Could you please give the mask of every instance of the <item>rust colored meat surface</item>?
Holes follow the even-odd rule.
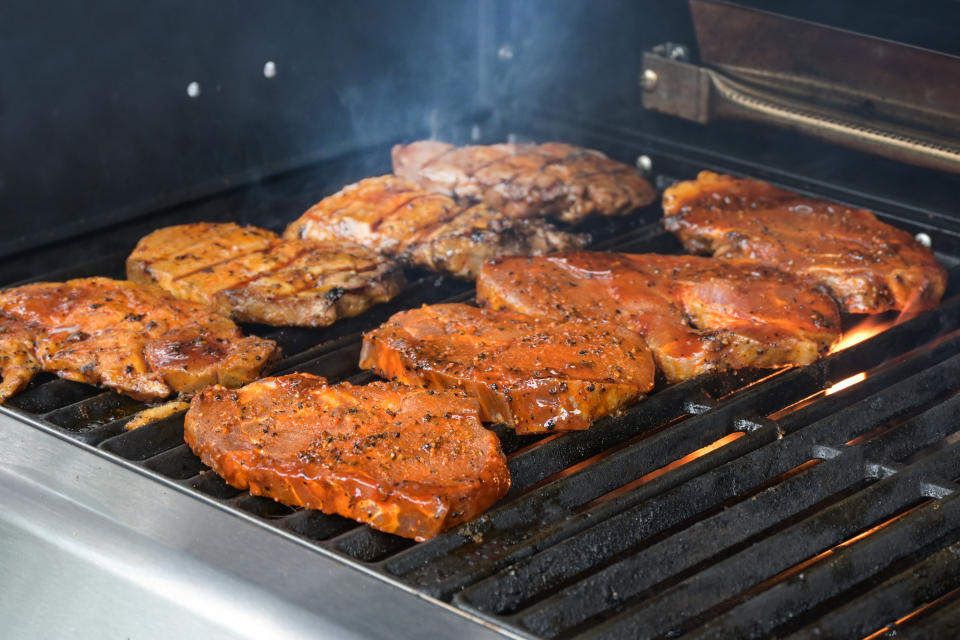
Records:
[[[442,304],[401,312],[365,336],[359,366],[371,369],[385,378],[434,389],[459,388],[479,400],[483,422],[503,422],[523,434],[588,428],[595,420],[635,401],[654,386],[654,365],[648,348],[636,334],[607,323],[566,321],[558,322],[505,311],[483,310],[463,304]]]
[[[946,272],[931,252],[906,232],[881,222],[870,212],[780,189],[758,180],[736,178],[704,171],[693,181],[678,183],[665,191],[663,201],[666,227],[677,234],[689,250],[727,258],[747,258],[788,271],[809,282],[824,287],[845,311],[851,313],[879,313],[893,309],[919,311],[936,307],[946,288]]]
[[[362,247],[341,242],[318,242],[282,239],[267,230],[228,223],[196,223],[163,228],[144,237],[127,260],[128,279],[141,284],[157,286],[174,297],[201,302],[238,321],[283,326],[326,327],[341,318],[358,315],[375,304],[388,301],[401,291],[405,283],[401,267],[396,263]]]
[[[415,265],[469,279],[475,279],[483,262],[493,258],[512,255],[535,255],[584,247],[588,237],[561,231],[543,220],[515,220],[482,205],[464,207],[449,197],[425,191],[413,182],[389,175],[362,180],[319,202],[287,227],[284,236],[289,239],[350,242]]]
[[[512,217],[554,216],[567,222],[577,222],[592,214],[621,215],[651,203],[656,195],[650,184],[629,166],[611,159],[599,152],[561,143],[531,144],[504,144],[458,147],[437,141],[420,141],[407,145],[396,145],[392,151],[394,174],[415,182],[433,192],[486,204]]]
[[[209,388],[193,399],[185,420],[184,438],[197,455],[233,486],[291,505],[316,509],[366,522],[378,530],[424,541],[483,512],[507,492],[511,479],[496,435],[480,426],[477,402],[463,393],[430,391],[381,381],[358,387],[347,383],[330,385],[322,378],[305,373],[260,380],[234,391],[218,387]]]
[[[838,309],[829,297],[791,275],[747,260],[724,260],[693,256],[641,255],[581,252],[530,259],[511,258],[486,264],[477,283],[479,301],[489,307],[560,319],[593,319],[609,321],[639,333],[647,341],[657,365],[668,381],[675,382],[712,370],[808,364],[827,352],[841,333]]]
[[[65,379],[107,387],[143,401],[162,399],[176,392],[186,396],[216,382],[234,388],[257,378],[278,355],[275,342],[244,336],[231,320],[197,303],[169,298],[134,283],[103,278],[88,278],[59,283],[37,283],[0,292],[0,358],[3,379],[0,385],[0,401],[22,390],[39,370],[54,373]]]

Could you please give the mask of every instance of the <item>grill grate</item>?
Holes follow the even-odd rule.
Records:
[[[643,402],[584,431],[544,436],[519,436],[498,427],[514,482],[506,499],[472,523],[422,544],[381,533],[343,518],[285,506],[229,487],[198,460],[184,443],[182,413],[126,433],[124,423],[144,406],[120,395],[44,375],[6,405],[4,411],[92,447],[226,510],[240,513],[316,548],[454,605],[519,634],[546,638],[601,637],[853,637],[873,634],[936,633],[958,623],[960,595],[960,410],[960,300],[953,288],[941,307],[801,369],[710,375],[658,390]],[[362,334],[399,309],[433,302],[471,299],[472,289],[457,280],[420,274],[397,300],[324,330],[251,326],[248,331],[279,341],[286,355],[277,373],[299,370],[360,383],[372,377],[356,368]],[[626,227],[607,226],[596,246],[628,251],[677,252],[679,245],[659,224],[660,210],[641,211]],[[865,379],[828,395],[829,387],[863,372]],[[951,268],[950,283],[960,282],[960,267]],[[80,269],[60,277],[95,275]],[[95,269],[118,271],[99,260]],[[954,248],[951,237],[936,245]]]

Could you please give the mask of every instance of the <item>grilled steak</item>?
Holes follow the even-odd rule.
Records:
[[[235,391],[213,386],[195,397],[186,416],[184,438],[196,454],[233,486],[289,504],[335,513],[364,522],[383,531],[424,541],[483,512],[507,492],[510,484],[509,472],[496,435],[480,426],[476,401],[461,393],[429,391],[378,381],[365,386],[328,385],[323,378],[305,373],[260,380]]]
[[[411,182],[392,176],[381,176],[360,181],[319,202],[286,229],[284,236],[289,239],[310,239],[322,241],[348,241],[428,269],[445,271],[459,277],[475,279],[485,260],[508,255],[534,255],[584,247],[587,236],[561,231],[543,220],[526,220],[510,219],[482,205],[463,207],[447,196],[427,192]]]
[[[233,322],[197,303],[172,299],[130,282],[91,277],[60,283],[37,283],[0,292],[0,352],[3,380],[0,384],[0,400],[5,400],[25,387],[38,371],[46,371],[77,382],[102,385],[143,401],[161,399],[175,392],[187,395],[215,382],[233,388],[257,378],[277,354],[275,342],[244,336]]]
[[[233,224],[196,223],[163,228],[144,237],[127,260],[127,275],[132,281],[157,286],[175,297],[204,303],[238,321],[269,324],[319,327],[328,326],[340,318],[355,316],[377,303],[388,301],[401,291],[405,281],[400,266],[367,249],[341,242],[329,243],[284,240],[264,229]]]
[[[381,327],[365,335],[359,364],[386,378],[435,389],[458,388],[479,399],[482,421],[503,422],[522,434],[589,428],[593,421],[636,400],[654,386],[654,367],[648,348],[637,335],[608,323],[557,322],[504,311],[482,310],[464,304],[442,304],[397,313]]]
[[[614,215],[626,214],[653,201],[656,194],[651,185],[629,166],[611,159],[599,152],[559,143],[533,144],[503,144],[459,147],[435,141],[420,141],[407,145],[396,145],[392,151],[394,172],[398,176],[414,181],[430,191],[487,204],[512,217],[553,216],[568,222],[577,222],[591,214]]]
[[[639,255],[583,252],[530,259],[504,259],[485,264],[477,284],[479,301],[490,307],[561,319],[580,318],[613,321],[642,335],[653,352],[654,360],[669,382],[679,381],[710,370],[807,364],[826,352],[841,332],[838,308],[829,297],[786,273],[745,260],[723,260],[693,256]]]
[[[735,178],[704,171],[693,181],[679,183],[666,190],[663,201],[666,227],[677,234],[689,250],[729,258],[748,258],[789,271],[809,282],[825,287],[847,313],[878,313],[894,309],[919,311],[936,307],[945,289],[947,272],[935,259],[931,251],[905,232],[879,221],[870,212],[786,191],[756,180]]]
[[[540,220],[527,220],[507,219],[485,206],[479,205],[469,208],[446,223],[429,232],[407,251],[406,257],[411,263],[431,270],[445,272],[469,279],[476,279],[484,263],[491,259],[504,256],[535,256],[559,251],[583,248],[587,243],[588,235],[568,233]]]

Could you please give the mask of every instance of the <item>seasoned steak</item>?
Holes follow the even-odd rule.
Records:
[[[597,419],[639,399],[654,386],[654,366],[649,350],[637,335],[608,323],[558,322],[505,311],[482,310],[464,304],[441,304],[400,312],[377,329],[365,335],[360,360],[361,368],[372,369],[382,377],[434,389],[460,388],[479,400],[483,422],[503,422],[523,434],[587,428]]]
[[[173,299],[133,283],[102,278],[88,278],[59,283],[40,283],[13,288],[0,293],[0,358],[3,379],[0,385],[0,401],[5,400],[25,387],[39,370],[54,373],[65,379],[108,387],[142,401],[162,399],[176,392],[187,396],[214,382],[233,388],[255,379],[279,355],[274,341],[244,336],[231,320],[197,303]]]
[[[419,141],[408,145],[396,145],[392,152],[394,173],[399,177],[408,179],[433,192],[486,204],[512,217],[553,216],[567,222],[577,222],[592,214],[621,215],[652,203],[656,194],[650,184],[629,166],[611,159],[599,152],[561,143],[531,144],[504,144],[458,147],[437,141]]]
[[[906,232],[879,221],[872,213],[781,189],[756,180],[735,178],[704,171],[693,181],[678,183],[665,191],[663,201],[666,227],[677,234],[689,250],[727,258],[748,258],[788,271],[813,284],[823,286],[847,313],[879,313],[893,309],[919,311],[936,307],[946,288],[946,271],[935,259],[932,252]]]
[[[413,246],[408,249],[406,256],[411,263],[431,270],[445,272],[469,279],[476,279],[484,263],[491,259],[504,256],[534,256],[560,251],[580,249],[586,246],[589,236],[561,231],[555,227],[540,220],[530,220],[508,219],[481,204],[468,208],[448,222],[427,233]]]
[[[692,256],[642,255],[582,252],[529,259],[512,258],[494,261],[484,266],[477,284],[478,299],[488,307],[560,319],[589,319],[611,321],[639,333],[646,341],[659,368],[671,383],[713,370],[807,364],[826,353],[841,333],[839,313],[831,298],[790,275],[748,260],[724,260]]]
[[[330,385],[322,378],[304,373],[260,380],[234,391],[212,386],[194,398],[186,415],[184,438],[196,454],[231,485],[281,502],[356,519],[386,532],[424,541],[483,512],[506,493],[510,485],[509,472],[496,435],[480,426],[477,402],[462,393],[429,391],[381,381],[358,387],[347,383]]]
[[[324,243],[298,240],[283,240],[267,230],[228,223],[196,223],[163,228],[144,237],[127,260],[128,279],[142,284],[158,286],[172,296],[206,304],[238,321],[268,324],[319,327],[327,326],[342,318],[358,315],[375,304],[390,300],[402,290],[405,282],[400,265],[370,250],[343,242]]]
[[[411,182],[392,176],[381,176],[360,181],[319,202],[287,227],[284,238],[351,242],[424,268],[443,271],[459,277],[475,279],[484,261],[497,257],[512,255],[534,255],[584,247],[588,236],[564,232],[544,221],[509,219],[498,212],[481,205],[465,207],[446,196],[427,192]]]

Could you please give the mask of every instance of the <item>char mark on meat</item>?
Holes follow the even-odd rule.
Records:
[[[254,227],[244,227],[234,224],[195,223],[160,229],[143,238],[127,261],[128,278],[138,283],[158,287],[173,296],[206,304],[238,321],[283,326],[325,327],[342,318],[356,316],[375,304],[389,301],[402,290],[405,280],[399,264],[368,249],[345,242],[318,242],[306,240],[283,240],[271,232]]]
[[[413,265],[475,280],[483,263],[492,258],[513,255],[535,255],[584,247],[588,239],[585,235],[565,232],[541,219],[512,219],[484,205],[466,206],[445,195],[429,192],[410,181],[389,175],[362,180],[319,202],[286,228],[285,238],[304,238],[327,242],[350,242]]]

